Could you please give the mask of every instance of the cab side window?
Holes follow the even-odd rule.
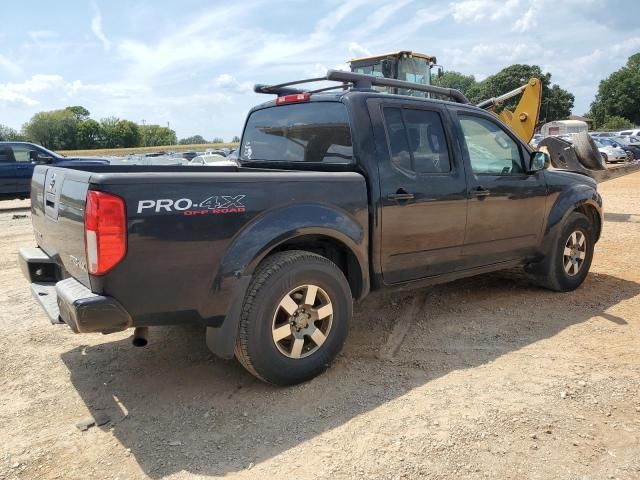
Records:
[[[11,163],[15,161],[12,150],[7,146],[0,146],[0,163]]]
[[[37,151],[33,149],[23,145],[17,145],[12,147],[13,152],[15,161],[20,162],[28,162],[32,161],[32,156],[34,160],[37,155]]]
[[[467,148],[472,169],[475,175],[520,175],[524,173],[520,147],[502,128],[487,119],[475,116],[460,114],[459,118]]]
[[[392,163],[401,170],[423,174],[446,173],[451,170],[450,158],[442,121],[439,113],[434,111],[407,108],[385,107],[383,111],[387,132]]]

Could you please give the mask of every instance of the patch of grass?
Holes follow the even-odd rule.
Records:
[[[227,148],[238,149],[239,143],[217,143],[215,144],[174,145],[146,147],[124,148],[104,149],[82,150],[76,150],[58,151],[58,153],[68,156],[125,156],[129,154],[140,154],[164,151],[169,152],[200,151],[204,151],[209,148]]]

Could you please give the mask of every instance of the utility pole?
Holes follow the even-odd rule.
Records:
[[[146,130],[144,127],[146,126],[146,122],[145,119],[142,119],[143,131],[142,130],[143,143],[143,147],[146,146]]]

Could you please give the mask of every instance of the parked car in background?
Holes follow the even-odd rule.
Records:
[[[614,135],[614,132],[588,132],[591,137],[608,137]]]
[[[194,151],[189,151],[185,152],[176,152],[170,155],[175,158],[181,158],[185,159],[189,161],[191,160],[198,155],[198,153]]]
[[[629,129],[631,130],[626,130],[618,132],[617,136],[640,136],[640,129]]]
[[[543,138],[544,137],[540,134],[535,134],[529,143],[529,144],[533,149],[537,149],[539,143]]]
[[[55,166],[63,167],[71,165],[91,165],[110,164],[108,159],[93,157],[66,157],[36,144],[25,142],[0,142],[0,198],[29,198],[31,179],[35,166],[39,164],[51,164]]]
[[[229,159],[224,156],[217,154],[207,154],[203,155],[199,155],[193,158],[189,163],[189,165],[217,166],[238,166],[238,164],[235,160]]]
[[[209,155],[212,154],[218,154],[223,156],[226,157],[232,152],[232,150],[228,148],[210,148],[206,149],[205,154]]]
[[[618,162],[627,160],[627,155],[625,151],[620,148],[609,145],[602,142],[602,137],[597,139],[593,139],[602,157],[605,162]]]
[[[628,160],[634,160],[640,158],[640,144],[635,144],[628,141],[626,137],[601,137],[597,139],[597,140],[606,145],[607,145],[624,150],[627,154]]]

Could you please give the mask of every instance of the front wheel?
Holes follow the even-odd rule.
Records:
[[[345,341],[352,312],[352,298],[349,284],[338,266],[326,258],[306,251],[287,251],[274,254],[262,263],[255,273],[246,295],[241,316],[235,351],[236,357],[248,371],[263,381],[278,385],[296,384],[309,379],[323,372],[340,351]]]
[[[589,270],[593,256],[595,237],[592,224],[584,214],[574,212],[567,219],[550,255],[548,271],[543,281],[543,286],[556,291],[565,292],[575,290],[584,282]]]

